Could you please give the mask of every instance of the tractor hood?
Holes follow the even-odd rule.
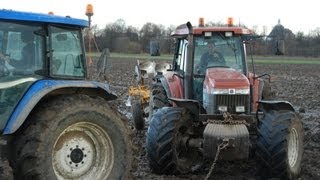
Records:
[[[209,68],[211,69],[207,69],[206,75],[204,83],[204,89],[205,89],[210,92],[216,94],[248,94],[249,92],[250,86],[248,78],[243,74],[231,68]],[[215,91],[220,90],[217,92]]]

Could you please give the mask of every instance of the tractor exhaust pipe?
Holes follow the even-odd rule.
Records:
[[[193,78],[192,80],[193,74],[193,50],[192,52],[193,46],[193,28],[190,22],[187,22],[187,26],[189,31],[188,40],[189,45],[188,46],[186,65],[186,70],[184,80],[184,91],[185,99],[190,99],[192,98],[193,82]]]

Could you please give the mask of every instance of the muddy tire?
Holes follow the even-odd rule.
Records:
[[[171,105],[166,94],[166,92],[164,88],[161,83],[155,83],[151,88],[150,94],[149,109],[149,120],[153,115],[153,114],[155,111],[156,110],[163,107],[167,107],[171,106]]]
[[[258,128],[257,151],[256,153],[257,157],[257,162],[259,166],[259,176],[266,178],[294,179],[298,178],[301,168],[301,164],[303,152],[303,130],[302,123],[294,112],[288,111],[285,112],[281,111],[276,111],[272,110],[265,113],[263,118],[258,121]]]
[[[146,147],[148,157],[150,166],[154,173],[159,174],[182,174],[186,173],[191,172],[193,167],[197,167],[201,163],[203,162],[203,157],[196,149],[188,148],[181,143],[184,139],[188,139],[190,134],[189,128],[192,127],[192,122],[187,113],[183,109],[174,107],[164,107],[155,112],[149,124],[149,127],[147,132]]]
[[[7,180],[11,180],[15,179],[13,177],[12,169],[11,166],[10,166],[8,161],[1,158],[0,159],[0,179]]]
[[[94,98],[83,95],[71,95],[67,96],[60,96],[50,99],[42,100],[41,104],[33,111],[13,142],[13,146],[14,152],[13,156],[14,172],[16,179],[129,179],[129,175],[132,163],[131,150],[128,131],[125,120],[116,112],[110,108],[104,100],[98,97]]]
[[[143,114],[143,112],[141,111],[143,111],[141,102],[138,100],[133,100],[131,104],[131,109],[134,122],[134,125],[137,130],[143,130],[145,125]]]

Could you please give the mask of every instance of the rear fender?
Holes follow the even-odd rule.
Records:
[[[17,131],[20,126],[24,123],[29,114],[39,102],[43,98],[48,95],[76,94],[86,94],[94,96],[99,96],[107,100],[112,100],[118,97],[112,93],[109,88],[109,85],[97,82],[87,81],[65,80],[39,80],[32,85],[27,91],[16,106],[5,127],[3,134],[11,134]]]

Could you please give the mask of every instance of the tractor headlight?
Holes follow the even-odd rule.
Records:
[[[222,112],[227,112],[227,106],[218,106],[218,110]]]
[[[236,106],[236,112],[245,112],[245,106]]]
[[[245,88],[243,89],[236,89],[236,94],[249,94],[250,93],[250,89],[249,88]]]
[[[249,94],[250,91],[249,88],[243,88],[241,89],[211,89],[210,94],[227,94],[231,95],[240,94]]]

